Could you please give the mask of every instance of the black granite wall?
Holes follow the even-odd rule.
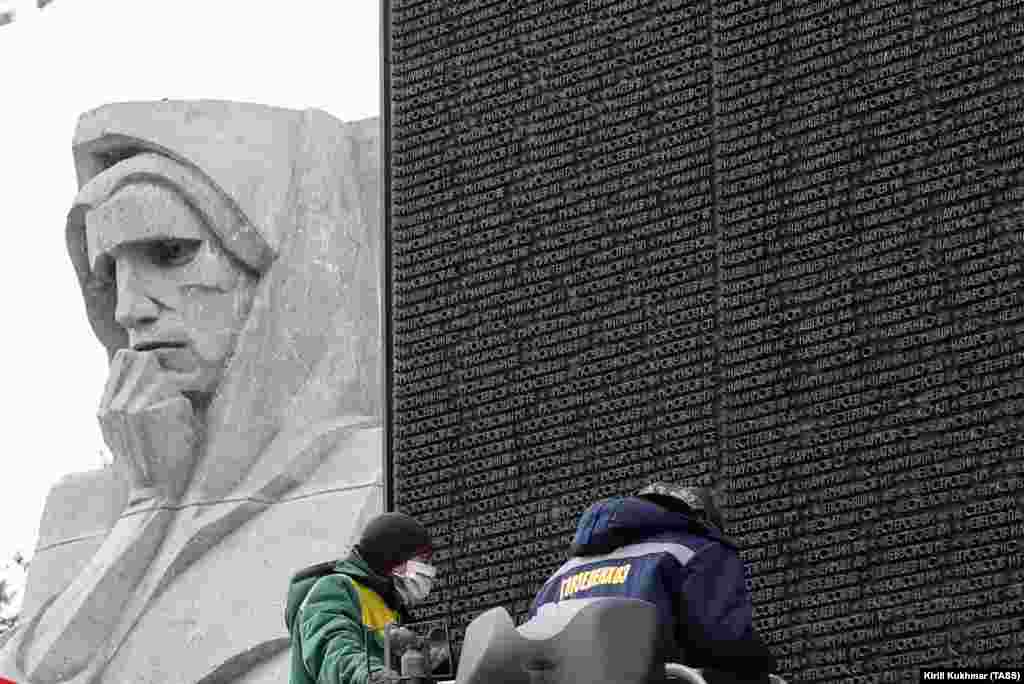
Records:
[[[651,479],[692,480],[723,486],[730,527],[751,567],[756,621],[791,681],[916,681],[918,667],[1024,664],[1024,281],[1024,107],[1024,12],[1019,1],[947,1],[713,2],[616,0],[460,2],[392,0],[385,5],[385,82],[390,153],[387,201],[391,505],[426,520],[438,536],[444,580],[422,616],[448,616],[458,633],[482,610],[501,603],[521,617],[536,589],[563,558],[578,513],[594,499],[630,491]]]

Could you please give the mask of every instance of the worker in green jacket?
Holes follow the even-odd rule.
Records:
[[[384,628],[390,622],[409,622],[406,609],[424,600],[431,589],[436,572],[429,561],[432,551],[430,535],[415,519],[400,513],[384,513],[370,521],[349,556],[343,560],[315,565],[296,574],[290,582],[285,617],[291,640],[290,684],[371,684],[393,681],[399,676],[384,661]]]

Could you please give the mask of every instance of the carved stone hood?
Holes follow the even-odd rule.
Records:
[[[92,281],[85,252],[84,214],[100,190],[139,170],[140,153],[154,152],[180,167],[179,176],[197,171],[237,209],[237,217],[205,216],[228,250],[262,274],[258,292],[221,387],[209,410],[206,445],[185,502],[217,501],[240,486],[275,435],[283,431],[304,431],[319,420],[336,415],[380,416],[379,311],[378,292],[379,253],[377,120],[344,124],[317,110],[298,111],[218,101],[168,102],[110,104],[82,116],[74,140],[74,155],[81,191],[68,217],[67,242],[94,330],[110,355],[127,344],[124,332],[114,321],[114,291]],[[178,178],[168,178],[202,211],[202,199]],[[278,472],[283,462],[259,462],[260,473]],[[156,174],[169,173],[151,165],[145,171]]]

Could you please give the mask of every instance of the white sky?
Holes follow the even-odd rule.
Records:
[[[0,459],[0,575],[15,551],[32,556],[45,497],[51,485],[67,473],[101,467],[106,449],[94,416],[106,375],[106,357],[89,326],[63,238],[66,213],[77,188],[69,145],[79,113],[113,101],[206,98],[245,101],[295,108],[318,107],[345,121],[379,115],[379,0],[290,0],[274,3],[257,0],[58,0],[38,11],[33,0],[0,1],[0,11],[14,6],[17,19],[0,28],[0,224],[5,242],[0,268],[0,310],[3,320],[0,336],[0,426],[4,455]]]

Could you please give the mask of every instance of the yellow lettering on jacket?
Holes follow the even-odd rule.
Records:
[[[567,576],[560,581],[559,600],[570,598],[577,593],[588,590],[594,587],[604,585],[619,585],[624,584],[629,574],[630,563],[624,565],[607,567],[591,570],[586,570]]]

